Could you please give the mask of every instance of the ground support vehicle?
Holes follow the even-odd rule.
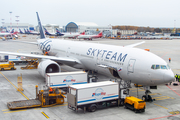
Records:
[[[97,108],[104,108],[113,106],[117,106],[124,105],[124,100],[129,94],[129,89],[125,88],[120,88],[120,86],[119,82],[105,81],[105,82],[87,83],[88,84],[78,85],[70,85],[69,87],[69,91],[67,94],[67,96],[68,108],[73,110],[77,112],[79,108],[85,111],[87,110],[92,112],[96,111]]]
[[[124,107],[127,108],[134,110],[136,113],[139,112],[145,112],[146,102],[138,98],[131,96],[127,97],[126,96],[124,103]]]
[[[71,85],[82,84],[86,84],[88,81],[88,76],[86,72],[82,71],[77,71],[75,72],[69,72],[53,73],[47,73],[45,78],[46,84],[49,87],[54,87],[63,89],[63,90],[67,91],[68,86]]]
[[[9,61],[9,63],[7,64],[0,64],[0,69],[1,71],[8,70],[16,70],[16,68],[14,66],[14,62],[13,61]]]
[[[64,100],[65,96],[63,94],[65,93],[62,93],[60,89],[56,88],[49,88],[49,87],[43,90],[39,90],[38,92],[38,86],[36,86],[36,97],[35,99],[27,100],[16,101],[10,102],[7,103],[7,107],[11,110],[18,109],[28,108],[41,107],[48,107],[59,104],[63,104],[64,102]]]

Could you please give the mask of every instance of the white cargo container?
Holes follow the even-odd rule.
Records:
[[[69,88],[69,93],[67,93],[68,108],[77,111],[79,107],[80,108],[84,110],[85,112],[86,108],[90,111],[94,112],[97,108],[100,108],[112,106],[112,105],[117,106],[124,102],[124,96],[125,94],[128,95],[128,92],[121,92],[126,90],[128,89],[121,89],[121,91],[120,91],[119,87],[119,83],[114,82],[110,81],[105,81],[105,82],[87,83],[89,84],[79,85],[70,85]],[[120,99],[123,98],[122,100]]]
[[[75,72],[69,72],[53,73],[47,73],[45,78],[46,84],[49,87],[67,88],[70,85],[82,84],[86,84],[88,80],[88,76],[86,72],[82,71],[77,71]]]

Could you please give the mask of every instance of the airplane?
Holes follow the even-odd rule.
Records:
[[[21,35],[22,34],[26,34],[20,30],[22,29],[19,29]]]
[[[36,11],[37,16],[40,34],[40,39],[35,42],[31,42],[31,44],[38,45],[38,48],[43,52],[48,52],[49,56],[22,53],[10,52],[0,51],[0,54],[6,54],[20,56],[35,58],[39,59],[38,71],[44,78],[46,73],[61,72],[61,67],[59,63],[62,63],[67,65],[78,69],[82,69],[87,71],[91,71],[113,78],[120,79],[124,81],[133,83],[143,85],[145,90],[145,94],[141,97],[146,100],[153,98],[149,95],[150,91],[150,86],[155,86],[171,82],[174,80],[174,74],[166,62],[160,57],[148,51],[142,50],[144,49],[134,48],[136,46],[144,43],[144,41],[137,43],[125,46],[108,45],[104,44],[95,43],[91,43],[76,41],[72,41],[61,39],[46,38],[43,29],[38,13]]]
[[[56,27],[56,34],[59,36],[63,36],[64,34],[60,32],[59,31]]]
[[[65,34],[61,34],[57,29],[56,27],[56,29],[57,33],[49,33],[46,28],[44,28],[45,32],[45,35],[56,36],[61,36]]]
[[[80,33],[82,34],[76,33],[74,33],[64,34],[63,38],[73,38],[74,39],[81,35],[85,35],[85,32]]]
[[[35,31],[29,31],[27,28],[27,32],[30,34],[36,35],[40,35],[40,33]]]
[[[12,39],[14,37],[16,39],[18,39],[17,33],[19,32],[14,32],[12,33],[0,33],[0,38],[3,40],[8,39]]]
[[[92,40],[94,38],[101,38],[102,36],[102,32],[101,32],[97,35],[80,35],[79,34],[78,39],[83,39],[86,40],[84,39]]]
[[[11,29],[13,30],[9,33],[14,33],[14,29]]]

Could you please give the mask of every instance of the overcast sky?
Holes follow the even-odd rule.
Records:
[[[113,25],[128,25],[150,27],[180,27],[180,0],[1,0],[0,14],[0,18],[1,22],[0,25],[2,25],[2,19],[6,19],[3,21],[6,23],[10,23],[10,11],[12,11],[11,17],[14,24],[16,17],[14,16],[19,16],[19,23],[29,23],[37,26],[37,21],[36,12],[38,12],[41,20],[42,24],[57,24],[61,26],[65,26],[70,22],[93,22],[101,26],[108,26],[109,24]]]

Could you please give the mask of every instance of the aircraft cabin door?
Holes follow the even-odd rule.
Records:
[[[134,69],[135,61],[137,60],[133,59],[130,59],[128,65],[128,73],[134,73]]]

